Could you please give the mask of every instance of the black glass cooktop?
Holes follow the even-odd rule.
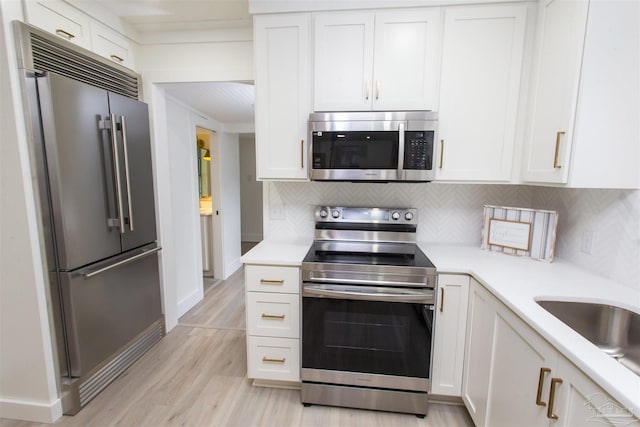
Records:
[[[435,268],[434,264],[430,261],[418,246],[414,244],[405,244],[406,249],[401,253],[389,253],[381,252],[377,253],[365,252],[341,251],[330,251],[322,250],[320,244],[313,244],[304,259],[302,263],[327,263],[346,264],[399,266],[429,268]]]

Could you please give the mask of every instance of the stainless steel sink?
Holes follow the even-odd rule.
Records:
[[[542,300],[536,302],[542,307],[606,353],[617,360],[640,377],[640,314],[631,311],[626,309],[609,305],[582,302]]]

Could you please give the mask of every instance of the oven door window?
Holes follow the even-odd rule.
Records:
[[[433,313],[433,306],[421,304],[393,303],[304,297],[303,302],[303,336],[302,367],[309,368],[424,378],[429,378]]]
[[[347,132],[313,132],[313,169],[398,169],[399,131],[377,131],[373,132],[355,131]]]

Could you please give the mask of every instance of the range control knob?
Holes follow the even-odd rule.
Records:
[[[406,212],[404,217],[406,221],[411,221],[413,218],[414,217],[412,213],[410,212]]]
[[[322,208],[319,212],[319,216],[322,218],[327,218],[328,214],[328,211],[326,209]]]
[[[338,210],[333,210],[332,213],[332,217],[337,219],[338,218],[340,217],[340,211]]]
[[[394,211],[391,216],[393,220],[397,220],[400,219],[400,213],[396,211]]]

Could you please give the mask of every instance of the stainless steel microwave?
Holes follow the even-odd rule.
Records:
[[[429,111],[414,111],[410,112],[345,112],[311,113],[308,124],[310,136],[310,180],[327,181],[426,182],[434,179],[434,145],[437,129],[437,113]]]

